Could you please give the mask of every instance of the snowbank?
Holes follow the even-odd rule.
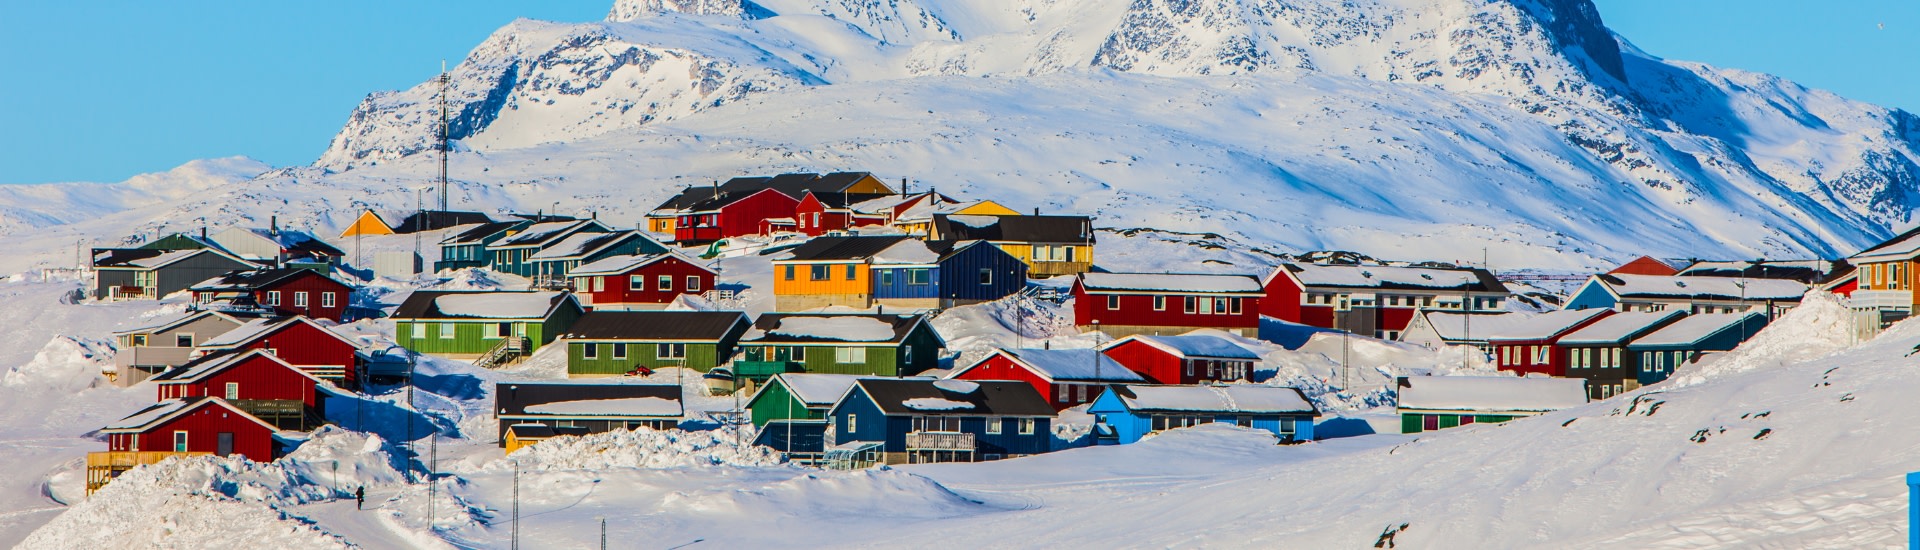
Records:
[[[106,341],[58,335],[51,340],[27,363],[10,368],[0,374],[0,386],[40,389],[56,393],[70,393],[96,386],[104,382],[102,371],[112,367],[111,357],[114,351],[112,344]]]
[[[1840,351],[1853,344],[1854,319],[1851,311],[1833,295],[1825,292],[1809,292],[1799,305],[1776,319],[1730,352],[1706,359],[1696,367],[1682,367],[1669,383],[1669,387],[1684,387],[1698,384],[1711,379],[1747,371],[1791,365],[1824,357]]]
[[[694,432],[641,428],[633,430],[619,430],[577,437],[567,436],[556,437],[519,450],[505,458],[484,464],[477,470],[484,471],[520,469],[527,471],[626,468],[669,468],[716,465],[745,466],[772,466],[782,463],[779,455],[770,448],[754,446],[750,442],[753,436],[751,430],[729,426],[717,430]]]

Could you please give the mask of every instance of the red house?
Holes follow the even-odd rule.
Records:
[[[673,228],[676,241],[685,244],[702,243],[789,227],[772,221],[795,218],[801,199],[810,193],[818,193],[821,197],[840,196],[839,202],[845,202],[847,197],[871,198],[897,193],[869,173],[863,172],[838,172],[829,174],[791,173],[768,177],[739,177],[708,187],[691,187],[657,207],[655,213],[671,209],[674,216]],[[819,213],[824,223],[827,206],[808,214]]]
[[[1526,322],[1505,327],[1486,338],[1489,346],[1493,351],[1498,370],[1513,371],[1521,374],[1538,373],[1556,377],[1566,376],[1568,359],[1564,350],[1555,343],[1562,337],[1592,324],[1613,313],[1613,309],[1561,310],[1543,313],[1528,318]]]
[[[1670,263],[1644,255],[1619,266],[1608,272],[1610,274],[1622,274],[1668,276],[1680,274],[1680,268]]]
[[[1260,315],[1285,321],[1391,340],[1397,340],[1419,311],[1425,309],[1480,311],[1501,311],[1510,292],[1490,271],[1476,268],[1301,264],[1288,263],[1278,266],[1262,283],[1266,297]]]
[[[694,259],[678,253],[671,253],[637,256],[615,256],[574,268],[568,274],[574,281],[575,296],[589,311],[660,310],[681,295],[698,295],[715,289],[717,273]]]
[[[291,365],[319,378],[333,381],[341,387],[354,388],[359,382],[357,364],[359,347],[351,340],[304,317],[296,316],[280,318],[258,319],[203,343],[197,347],[198,351],[208,353],[263,350]]]
[[[1142,377],[1121,364],[1093,349],[1017,349],[997,348],[993,354],[950,374],[948,378],[974,381],[997,380],[1010,380],[1023,382],[1033,386],[1057,411],[1093,401],[1107,385],[1145,383]]]
[[[344,323],[353,288],[312,269],[294,268],[278,268],[246,271],[233,271],[201,282],[189,288],[197,305],[207,309],[262,310],[285,316],[298,315]]]
[[[109,452],[208,453],[221,456],[237,455],[259,462],[271,461],[278,456],[278,445],[275,440],[276,428],[219,397],[190,397],[161,401],[100,430],[108,436]]]
[[[1188,385],[1234,381],[1250,381],[1254,366],[1260,360],[1257,355],[1225,338],[1201,334],[1178,336],[1133,335],[1110,343],[1100,348],[1102,353],[1155,384]]]
[[[1082,331],[1095,330],[1117,338],[1137,334],[1170,335],[1211,328],[1251,337],[1257,334],[1263,291],[1259,279],[1245,275],[1115,273],[1082,273],[1074,284],[1076,326]]]
[[[262,349],[243,352],[208,355],[153,377],[158,400],[194,397],[218,397],[281,429],[309,430],[324,422],[325,394],[331,393],[330,385]]]

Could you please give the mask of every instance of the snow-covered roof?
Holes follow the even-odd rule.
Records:
[[[1400,378],[1398,382],[1399,409],[1492,412],[1544,412],[1578,406],[1589,402],[1585,379],[1577,378],[1474,376],[1420,376]]]
[[[546,242],[575,228],[592,223],[597,223],[590,220],[569,220],[538,223],[529,226],[517,233],[495,242],[492,247],[508,247],[534,245]]]
[[[1852,263],[1857,264],[1865,262],[1871,263],[1902,259],[1909,259],[1920,255],[1920,228],[1915,228],[1853,255],[1849,259]]]
[[[798,401],[813,406],[830,406],[840,398],[857,381],[871,376],[824,373],[783,373],[775,375],[789,390]]]
[[[320,380],[303,370],[293,366],[277,356],[262,350],[249,350],[245,352],[225,352],[186,364],[177,369],[165,372],[152,378],[156,383],[163,384],[186,383],[196,382],[206,376],[236,365],[255,356],[261,357],[285,367],[303,377],[308,378],[319,384]]]
[[[1686,345],[1694,343],[1720,332],[1738,327],[1749,318],[1762,316],[1757,312],[1737,313],[1694,314],[1632,341],[1632,346]]]
[[[550,309],[558,292],[479,292],[475,293],[451,293],[434,298],[434,304],[443,315],[454,317],[493,318],[543,318]]]
[[[1505,288],[1486,270],[1467,268],[1446,269],[1442,268],[1354,265],[1286,264],[1276,269],[1289,272],[1306,287],[1374,288],[1469,290],[1474,291],[1505,292]]]
[[[620,275],[668,258],[676,258],[683,262],[701,269],[707,269],[702,263],[676,251],[661,254],[641,255],[627,255],[613,256],[579,266],[569,270],[569,276],[589,276]]]
[[[573,234],[552,245],[546,247],[529,256],[529,260],[542,260],[565,259],[588,255],[630,238],[640,238],[637,232],[629,230],[605,233],[585,232]]]
[[[836,313],[768,313],[760,316],[741,339],[746,342],[841,343],[892,343],[904,340],[915,328],[924,322],[924,317],[917,315],[878,314],[868,313],[846,314]]]
[[[682,401],[657,397],[629,397],[631,398],[596,399],[550,402],[525,407],[526,413],[571,416],[623,416],[678,417],[683,414]]]
[[[207,316],[217,317],[229,320],[237,325],[242,323],[228,315],[212,310],[200,310],[196,311],[188,311],[177,314],[157,317],[139,326],[114,332],[113,335],[139,334],[157,332]]]
[[[1557,343],[1564,345],[1616,344],[1686,313],[1679,310],[1657,312],[1626,312],[1616,313],[1562,337]]]
[[[1588,309],[1584,310],[1559,310],[1533,314],[1525,323],[1511,323],[1495,332],[1488,332],[1487,340],[1540,340],[1549,339],[1583,323],[1587,322],[1597,317],[1609,314],[1613,310],[1605,309]]]
[[[1477,313],[1468,313],[1437,311],[1424,311],[1419,314],[1441,339],[1449,341],[1480,341],[1499,334],[1524,330],[1525,325],[1532,321],[1533,314],[1521,312]]]
[[[1136,340],[1182,357],[1191,358],[1235,359],[1258,360],[1258,355],[1224,338],[1201,334],[1176,336],[1134,335],[1107,344],[1103,349],[1115,347],[1129,341]]]
[[[198,347],[208,349],[233,348],[296,323],[305,323],[328,335],[358,347],[352,340],[326,327],[315,323],[306,317],[297,316],[293,317],[254,319],[232,330],[201,343]]]
[[[1141,376],[1097,350],[1091,349],[1012,349],[1000,348],[995,355],[1004,354],[1014,362],[1052,381],[1082,381],[1122,383],[1131,382],[1146,382]],[[991,360],[994,356],[990,355],[973,365],[955,372],[949,376],[956,379],[979,365]]]
[[[926,241],[915,239],[904,239],[877,253],[872,256],[872,262],[876,264],[927,265],[936,264],[942,255],[930,249]]]
[[[169,264],[212,249],[186,249],[180,250],[167,251],[155,256],[127,261],[125,266],[151,269]]]
[[[198,397],[177,398],[161,401],[100,429],[104,432],[139,432],[206,406],[218,406],[264,427],[268,430],[278,432],[277,428],[217,397],[197,396]]]
[[[1593,276],[1622,298],[1683,298],[1766,301],[1798,301],[1808,289],[1807,285],[1791,280],[1747,278],[1690,276],[1662,276],[1619,274],[1606,274]]]
[[[1318,415],[1316,407],[1296,388],[1258,385],[1233,384],[1220,386],[1126,385],[1114,386],[1114,390],[1130,411],[1176,411],[1266,414],[1284,414],[1288,413]]]
[[[1259,279],[1248,275],[1186,274],[1118,273],[1085,273],[1080,276],[1080,284],[1090,292],[1173,292],[1196,293],[1259,293],[1263,291]]]
[[[900,221],[925,221],[930,220],[934,214],[945,214],[960,211],[981,204],[986,201],[957,202],[948,200],[937,199],[920,203],[908,208],[900,213],[897,218]]]

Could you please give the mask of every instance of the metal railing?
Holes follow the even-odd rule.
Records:
[[[972,451],[977,448],[974,434],[963,432],[943,432],[918,431],[906,433],[905,445],[908,451]]]
[[[493,368],[513,363],[525,355],[528,346],[527,337],[512,336],[504,338],[473,363],[482,368]]]

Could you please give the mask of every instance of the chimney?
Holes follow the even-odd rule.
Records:
[[[269,234],[274,236],[278,236],[277,219],[277,215],[273,216],[270,216],[270,229]]]
[[[904,196],[909,194],[909,183],[907,178],[903,177],[902,180],[901,190],[900,194]]]
[[[207,228],[203,225],[202,225],[199,232],[200,234],[200,238],[203,242],[208,239],[207,232]]]
[[[714,180],[711,187],[713,198],[717,199],[718,195],[718,181]]]
[[[1040,209],[1036,206],[1033,210],[1033,215],[1035,216],[1039,216],[1040,214]]]

